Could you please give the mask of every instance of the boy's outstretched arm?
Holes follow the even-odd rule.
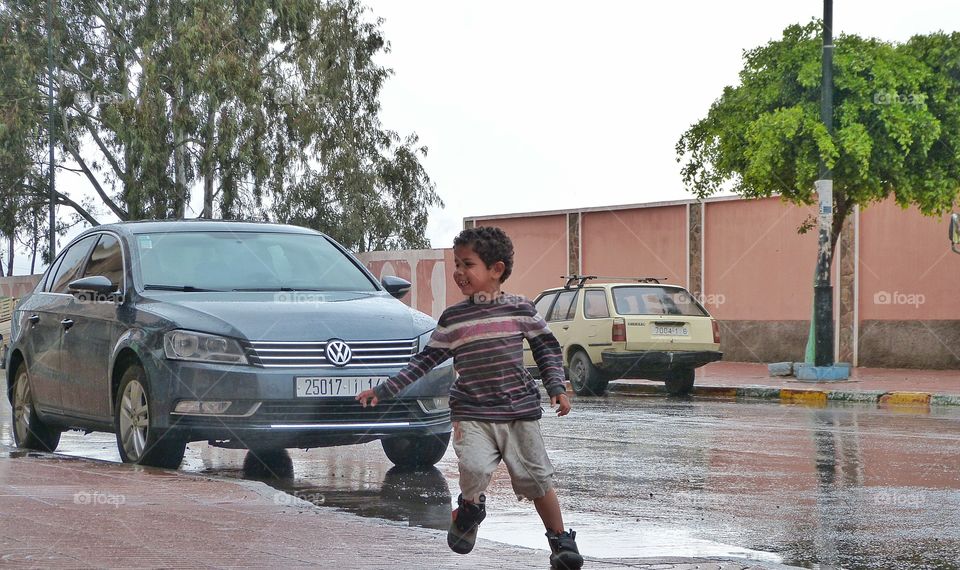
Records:
[[[543,319],[536,311],[534,307],[530,305],[531,314],[527,316],[523,334],[527,339],[540,372],[541,379],[551,402],[551,407],[557,407],[557,416],[567,415],[571,409],[569,398],[566,393],[562,354],[562,350],[556,338],[549,329]]]
[[[419,353],[413,356],[406,367],[382,384],[372,389],[365,390],[356,396],[362,407],[369,405],[376,406],[380,400],[392,398],[404,388],[422,377],[436,366],[449,358],[451,353],[450,349],[441,343],[435,343],[432,337],[430,343]]]

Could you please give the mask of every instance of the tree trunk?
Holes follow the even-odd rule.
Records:
[[[8,251],[7,276],[13,276],[14,266],[15,244],[15,235],[12,233],[9,237],[8,247]]]
[[[31,258],[30,273],[31,275],[35,274],[37,255],[39,235],[38,236],[39,231],[37,218],[34,216],[32,228],[32,245]]]
[[[186,114],[185,105],[185,89],[182,77],[177,73],[174,88],[174,95],[171,107],[172,114],[171,121],[173,126],[174,144],[175,201],[174,206],[174,216],[178,219],[185,219],[186,207],[190,197],[186,187],[185,156],[184,148],[185,138],[182,120]],[[179,41],[177,30],[179,19],[175,13],[178,2],[171,2],[169,11],[170,15],[170,27],[173,44],[177,45]]]
[[[215,167],[213,157],[214,136],[215,132],[216,104],[212,97],[208,101],[206,130],[204,143],[203,162],[204,187],[203,218],[212,218],[214,195],[214,179]]]

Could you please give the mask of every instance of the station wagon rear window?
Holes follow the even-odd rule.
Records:
[[[694,316],[708,316],[707,314],[688,292],[682,289],[651,286],[621,286],[612,288],[614,302],[617,312],[622,315],[671,315]]]

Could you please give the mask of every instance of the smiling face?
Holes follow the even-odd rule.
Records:
[[[453,276],[456,283],[465,296],[474,296],[480,293],[485,293],[491,299],[497,296],[500,292],[501,278],[503,274],[505,265],[502,261],[498,261],[489,266],[479,257],[471,246],[454,246],[455,268]]]

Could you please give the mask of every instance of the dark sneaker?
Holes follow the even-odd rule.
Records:
[[[455,553],[466,554],[472,550],[475,544],[479,525],[485,517],[485,495],[481,494],[477,504],[465,502],[461,494],[457,498],[458,508],[452,512],[452,521],[448,533],[448,545]]]
[[[583,559],[578,550],[575,539],[576,534],[572,529],[558,534],[549,530],[546,534],[551,551],[550,562],[552,569],[559,570],[579,570],[583,564]]]

